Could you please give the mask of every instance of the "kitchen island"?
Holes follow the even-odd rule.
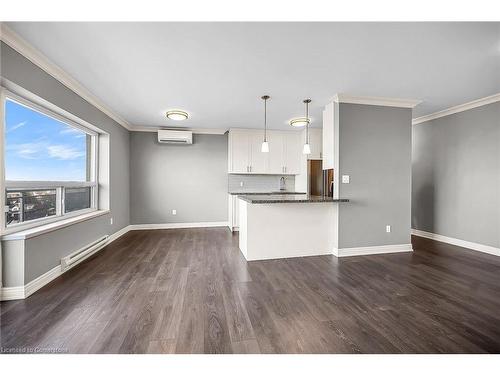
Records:
[[[239,248],[248,261],[257,260],[332,254],[334,247],[336,235],[336,225],[338,204],[350,201],[346,199],[336,199],[329,197],[302,195],[239,195]]]

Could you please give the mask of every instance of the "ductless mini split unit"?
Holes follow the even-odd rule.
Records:
[[[192,144],[192,131],[164,130],[158,130],[158,143],[175,144]]]

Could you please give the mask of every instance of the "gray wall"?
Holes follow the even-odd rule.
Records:
[[[132,132],[131,139],[130,186],[131,190],[130,201],[131,224],[155,224],[189,222],[208,222],[227,221],[227,135],[209,135],[193,134],[193,145],[181,145],[159,144],[157,140],[157,132]],[[177,216],[171,214],[172,209],[177,209]]]
[[[18,53],[2,42],[1,47],[1,75],[5,78],[109,133],[110,137],[110,206],[111,214],[99,217],[27,240],[25,246],[25,284],[59,264],[62,257],[93,241],[104,234],[111,234],[128,225],[129,217],[129,132],[117,123],[73,92]],[[4,280],[4,287],[13,286],[9,280]],[[111,215],[115,222],[110,226]]]
[[[413,127],[412,186],[412,228],[485,245],[500,247],[500,102],[491,104],[419,124]]]
[[[343,248],[388,245],[410,243],[411,191],[411,109],[340,103],[339,108],[338,135],[339,139],[339,171],[337,175],[350,175],[350,184],[339,184],[339,197],[352,199],[351,203],[339,204],[339,230],[338,247]],[[385,225],[391,225],[392,229],[391,233],[386,233]]]

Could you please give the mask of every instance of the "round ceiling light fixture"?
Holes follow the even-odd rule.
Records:
[[[294,127],[303,127],[309,124],[310,120],[309,118],[305,117],[299,117],[301,118],[297,118],[291,119],[288,124]]]
[[[179,121],[185,120],[189,117],[187,112],[180,110],[171,110],[166,112],[166,117],[172,120]]]

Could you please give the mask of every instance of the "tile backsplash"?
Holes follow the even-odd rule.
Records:
[[[228,192],[260,192],[279,191],[280,185],[280,179],[283,175],[259,175],[237,174],[228,174]],[[289,175],[285,176],[285,184],[286,190],[295,191],[295,176]],[[242,182],[244,186],[240,186]]]

